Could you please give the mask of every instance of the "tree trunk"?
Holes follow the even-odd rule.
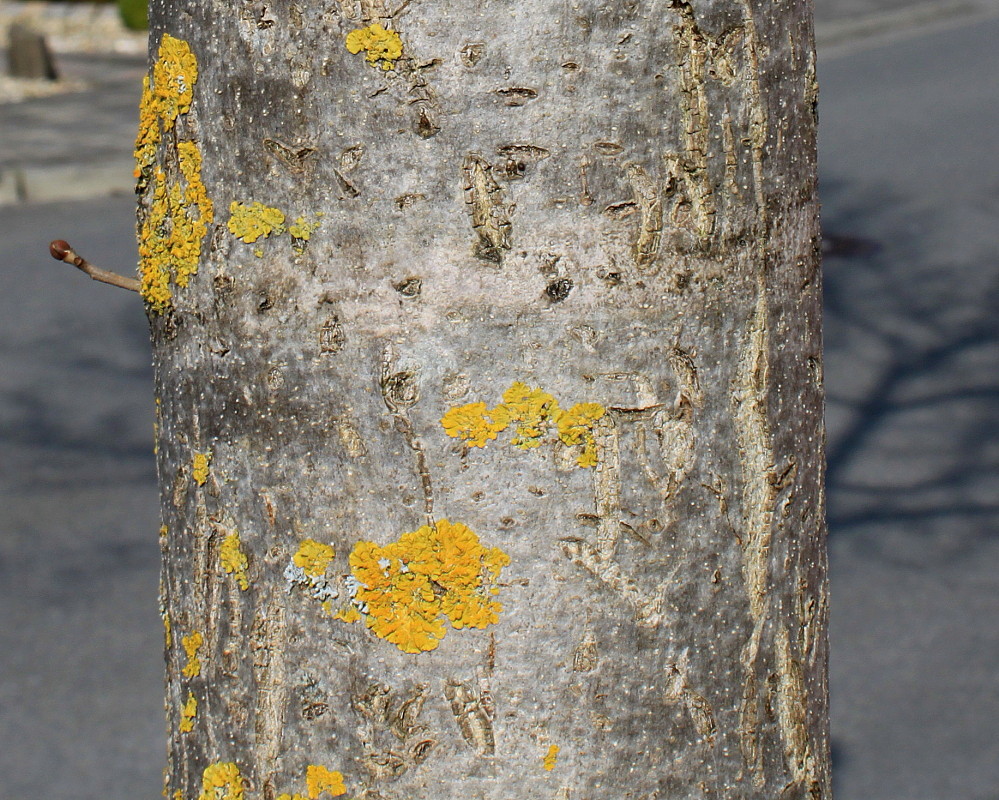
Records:
[[[578,800],[609,798],[829,798],[820,310],[815,183],[815,81],[810,6],[742,0],[410,0],[238,1],[159,0],[152,8],[151,67],[137,145],[141,274],[155,351],[169,729],[168,797],[175,800],[305,797]]]

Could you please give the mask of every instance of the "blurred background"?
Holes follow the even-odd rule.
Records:
[[[830,550],[833,604],[831,676],[835,790],[838,800],[997,800],[999,794],[999,194],[999,0],[817,0],[821,131],[820,168],[825,248]],[[132,147],[145,48],[143,17],[142,3],[0,2],[0,492],[0,795],[15,800],[31,797],[120,800],[159,795],[165,746],[162,700],[162,628],[157,609],[158,513],[151,446],[152,392],[145,318],[134,295],[95,283],[48,258],[48,240],[65,237],[95,263],[128,275],[134,270]]]

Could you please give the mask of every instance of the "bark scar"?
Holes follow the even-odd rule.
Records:
[[[663,223],[663,213],[662,196],[659,188],[642,167],[636,164],[631,164],[625,169],[631,184],[635,202],[640,212],[639,232],[633,248],[633,256],[636,267],[641,270],[650,269],[659,253]]]
[[[420,719],[429,688],[424,684],[419,684],[404,693],[381,684],[373,684],[359,697],[355,699],[353,706],[359,717],[357,733],[364,750],[363,763],[375,780],[396,779],[413,767],[423,762],[437,745],[437,741]]]
[[[434,506],[433,487],[424,445],[416,434],[408,413],[408,408],[419,400],[416,371],[396,368],[397,357],[391,344],[387,344],[383,350],[380,380],[380,388],[384,402],[395,421],[395,427],[403,436],[407,444],[416,456],[416,465],[424,498],[424,510],[428,524],[433,525],[433,510]]]
[[[512,227],[508,209],[504,202],[503,191],[492,175],[492,166],[478,154],[468,154],[464,163],[466,202],[469,207],[473,228],[478,238],[473,251],[476,257],[497,264],[502,262],[503,252],[511,247],[510,239]]]
[[[495,752],[495,743],[491,711],[491,703],[484,703],[481,694],[474,691],[468,685],[450,677],[445,683],[444,694],[449,703],[460,733],[465,742],[482,757],[492,756]]]
[[[256,759],[266,780],[272,779],[278,770],[277,762],[283,733],[288,682],[286,678],[285,659],[287,632],[285,609],[281,604],[272,601],[257,614],[251,629],[250,648],[253,658],[253,673],[257,688],[256,713],[254,728],[255,736]]]

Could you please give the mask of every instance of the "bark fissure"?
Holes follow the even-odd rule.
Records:
[[[380,381],[381,392],[385,404],[395,421],[396,430],[403,436],[407,445],[414,453],[417,471],[424,502],[424,511],[428,524],[433,525],[434,500],[432,483],[425,449],[420,439],[416,434],[407,410],[419,400],[416,372],[411,370],[399,370],[395,368],[396,357],[393,346],[387,345],[383,352]]]

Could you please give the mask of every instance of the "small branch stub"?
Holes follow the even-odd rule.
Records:
[[[140,289],[140,282],[136,279],[125,277],[113,272],[96,267],[77,254],[65,240],[55,240],[50,243],[50,254],[55,259],[73,265],[95,280],[138,293]]]

